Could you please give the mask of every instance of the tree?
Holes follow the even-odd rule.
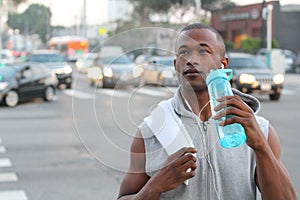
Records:
[[[51,12],[49,8],[39,4],[31,4],[23,13],[19,14],[9,14],[7,23],[10,28],[15,29],[19,29],[21,33],[25,34],[26,35],[38,34],[42,41],[44,42],[46,41],[47,31],[49,31],[50,23]]]
[[[13,0],[14,5],[18,5],[27,1],[28,0]]]
[[[154,13],[162,13],[166,14],[167,13],[172,9],[172,13],[180,12],[182,16],[183,15],[185,14],[185,9],[189,9],[190,7],[195,6],[195,0],[161,0],[163,1],[151,0],[144,1],[138,0],[130,0],[132,3],[134,7],[135,12],[134,13],[135,15],[139,15],[141,25],[147,25],[150,21],[150,20],[149,16]],[[235,5],[235,4],[230,1],[230,0],[201,0],[202,6],[203,9],[208,10],[214,10],[212,9],[231,7]]]

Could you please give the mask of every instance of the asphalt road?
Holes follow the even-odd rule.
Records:
[[[128,166],[129,151],[130,143],[137,129],[138,125],[157,103],[172,96],[175,88],[143,87],[137,89],[131,88],[113,90],[107,89],[96,89],[90,88],[84,74],[75,75],[76,81],[73,90],[59,90],[57,94],[57,100],[49,103],[38,100],[22,103],[14,108],[0,107],[0,136],[1,140],[0,147],[0,200],[9,200],[15,198],[21,200],[77,200],[116,199],[121,179]],[[276,129],[281,140],[282,150],[282,159],[290,174],[299,196],[300,192],[300,174],[299,170],[300,162],[298,157],[300,150],[299,142],[300,138],[299,129],[300,109],[299,105],[300,99],[300,75],[287,75],[285,87],[282,97],[279,102],[271,102],[264,96],[256,96],[262,101],[262,108],[260,114],[268,118]]]

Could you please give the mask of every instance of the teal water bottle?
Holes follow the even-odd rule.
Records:
[[[229,81],[232,77],[232,69],[218,69],[216,70],[211,70],[209,74],[208,74],[206,78],[206,82],[210,99],[210,103],[213,116],[217,113],[213,110],[219,103],[217,99],[224,96],[231,96],[233,95]],[[220,141],[221,146],[225,148],[231,148],[239,146],[246,142],[246,136],[245,131],[242,125],[238,123],[236,123],[224,126],[219,126],[218,123],[220,121],[225,120],[225,116],[217,121],[215,121],[215,125],[217,130]],[[226,118],[230,118],[231,116],[227,114]]]

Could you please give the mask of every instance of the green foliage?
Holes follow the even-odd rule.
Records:
[[[139,14],[139,18],[142,23],[149,22],[149,15],[152,13],[160,13],[165,14],[169,12],[172,7],[180,8],[184,7],[195,6],[195,0],[130,0],[134,7],[135,12],[134,13],[135,15]],[[204,9],[211,10],[211,8],[217,7],[214,5],[220,5],[226,7],[234,5],[234,4],[229,1],[231,0],[201,0],[203,10]]]
[[[7,23],[10,28],[15,29],[19,29],[21,33],[30,35],[33,34],[38,34],[42,40],[43,41],[45,42],[48,28],[46,27],[50,27],[50,23],[51,13],[49,8],[39,4],[31,4],[23,13],[19,14],[9,14]]]
[[[279,48],[279,44],[278,43],[274,38],[271,43],[273,49],[274,48]]]
[[[247,37],[247,38],[241,41],[241,47],[240,45],[241,50],[248,53],[255,54],[261,47],[261,40],[262,39],[258,38]],[[279,48],[278,42],[274,39],[272,41],[272,48]]]
[[[226,40],[225,42],[224,40],[226,50],[229,51],[233,50],[234,48],[234,44],[231,42]]]
[[[247,38],[241,41],[241,47],[240,45],[241,50],[247,53],[255,54],[253,53],[255,53],[260,49],[261,45],[261,40],[262,39],[258,38],[247,37]]]

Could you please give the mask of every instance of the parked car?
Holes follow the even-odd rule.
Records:
[[[163,86],[178,86],[179,82],[174,68],[174,57],[172,56],[156,56],[149,58],[149,62],[143,64],[144,71],[143,76],[144,85],[145,84],[151,84]]]
[[[292,66],[296,56],[291,50],[283,49],[272,49],[271,52],[280,52],[284,57],[284,71],[286,72],[290,72],[292,70]],[[266,62],[266,56],[267,50],[266,48],[262,48],[258,50],[256,55],[260,58],[265,62]]]
[[[59,81],[59,85],[65,84],[67,89],[72,87],[72,67],[67,63],[66,63],[64,58],[58,51],[52,50],[38,50],[31,52],[28,56],[28,61],[32,62],[36,62],[45,64],[48,68],[55,72],[57,77]]]
[[[120,86],[130,85],[135,86],[139,86],[141,82],[141,78],[143,71],[142,67],[140,66],[135,65],[135,63],[125,54],[123,54],[119,56],[106,56],[100,57],[102,63],[103,79],[103,87],[107,87],[111,88],[117,85]]]
[[[271,100],[277,100],[280,98],[282,89],[283,88],[284,78],[283,74],[276,74],[271,71],[260,59],[255,56],[250,54],[240,53],[228,53],[227,55],[229,59],[229,66],[233,71],[233,77],[231,83],[233,87],[245,93],[253,93],[268,94]]]
[[[52,72],[48,68],[41,64],[35,63],[20,63],[16,64],[8,64],[4,67],[0,67],[0,101],[6,105],[10,107],[14,107],[21,101],[27,100],[35,98],[42,98],[47,101],[52,101],[55,97],[56,88],[58,81],[56,75]]]

